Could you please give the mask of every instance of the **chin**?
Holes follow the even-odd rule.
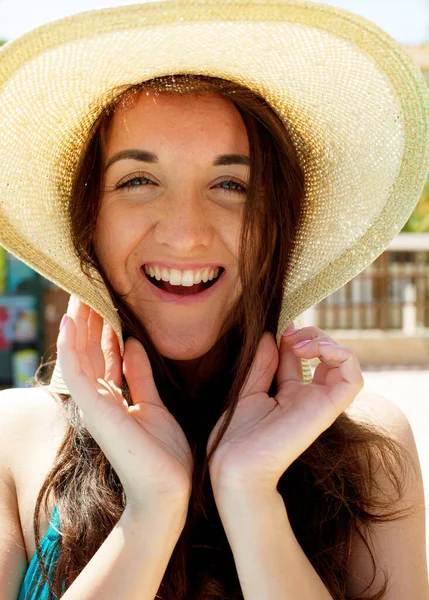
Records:
[[[167,359],[176,360],[193,360],[201,357],[208,353],[212,349],[216,342],[216,339],[193,339],[189,336],[182,342],[174,339],[162,340],[157,339],[155,335],[153,341],[159,353]]]

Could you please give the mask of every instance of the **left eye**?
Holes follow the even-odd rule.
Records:
[[[234,192],[243,193],[247,192],[247,188],[243,185],[236,181],[232,180],[225,180],[216,185],[222,190]]]

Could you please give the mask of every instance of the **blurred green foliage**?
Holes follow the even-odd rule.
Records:
[[[412,214],[402,230],[404,232],[424,233],[429,232],[429,177],[425,184],[419,200]]]

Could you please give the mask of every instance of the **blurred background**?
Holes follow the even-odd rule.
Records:
[[[428,179],[415,209],[402,231],[379,258],[348,284],[306,312],[304,316],[304,324],[315,324],[326,330],[338,341],[355,350],[363,367],[366,390],[377,392],[394,401],[408,417],[414,432],[422,466],[427,495],[429,500],[429,182]],[[0,387],[23,386],[28,384],[42,357],[46,360],[55,355],[55,345],[59,323],[67,305],[67,295],[0,248]],[[371,20],[400,42],[420,68],[429,84],[429,0],[329,0],[324,3],[347,9]],[[84,10],[134,2],[83,0],[0,0],[0,41],[4,43],[45,22]]]

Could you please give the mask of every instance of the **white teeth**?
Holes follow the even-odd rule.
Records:
[[[188,270],[183,272],[181,280],[181,285],[184,286],[190,287],[195,284],[194,283],[194,275],[192,271]]]
[[[147,275],[149,275],[159,281],[162,280],[166,282],[170,282],[171,285],[181,285],[187,287],[204,282],[210,281],[219,276],[219,267],[215,268],[206,267],[197,271],[187,270],[183,272],[177,269],[171,269],[169,272],[168,268],[149,265],[144,265],[144,270]]]
[[[180,271],[175,269],[172,269],[170,273],[170,284],[173,285],[181,285],[182,275]]]

